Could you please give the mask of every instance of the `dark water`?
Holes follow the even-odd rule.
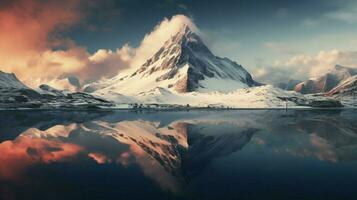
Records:
[[[357,199],[357,110],[287,111],[245,111],[212,111],[143,113],[125,112],[91,112],[7,111],[0,112],[0,199],[164,199],[330,199]]]

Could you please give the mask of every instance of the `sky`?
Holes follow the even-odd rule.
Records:
[[[179,23],[191,23],[196,26],[205,42],[214,53],[222,57],[227,57],[242,65],[259,81],[266,83],[275,83],[295,79],[302,80],[320,75],[337,64],[353,67],[357,67],[357,2],[352,0],[217,0],[103,0],[1,0],[0,5],[0,70],[16,73],[21,80],[32,86],[45,82],[63,88],[73,87],[60,78],[71,76],[77,76],[83,84],[119,73],[127,68],[134,67],[147,58],[163,41],[175,28]]]

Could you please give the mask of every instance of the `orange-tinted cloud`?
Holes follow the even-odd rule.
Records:
[[[90,55],[86,49],[82,47],[78,47],[74,42],[67,38],[61,38],[60,33],[74,25],[77,25],[88,13],[86,9],[88,3],[81,0],[18,0],[6,1],[0,2],[0,70],[7,72],[13,72],[26,84],[32,87],[36,87],[42,83],[48,83],[55,87],[70,89],[68,82],[61,80],[55,80],[59,77],[74,75],[79,77],[83,83],[83,81],[96,79],[107,76],[112,76],[118,72],[118,69],[126,67],[125,54],[121,55],[123,51],[119,50],[115,52],[105,52],[108,54],[100,60],[92,60]],[[57,46],[65,47],[67,50],[52,50]]]
[[[48,1],[30,0],[16,0],[12,1],[6,1],[0,5],[0,51],[1,69],[10,70],[15,66],[19,64],[26,64],[24,57],[28,58],[39,51],[45,50],[50,45],[52,40],[48,36],[56,30],[60,30],[77,23],[81,16],[78,10],[79,0],[68,0],[60,1],[52,0]]]
[[[117,51],[105,50],[99,50],[95,53],[93,55],[89,54],[85,48],[76,46],[72,46],[66,50],[59,50],[55,51],[49,50],[40,53],[35,57],[30,60],[32,67],[28,68],[32,74],[39,74],[39,77],[22,77],[26,84],[35,87],[42,83],[46,83],[53,87],[60,89],[70,89],[69,81],[63,81],[57,78],[62,77],[73,76],[77,77],[81,80],[82,84],[91,81],[99,79],[103,77],[110,77],[116,75],[120,69],[126,68],[129,66],[128,53],[125,47],[115,50]]]
[[[58,39],[53,34],[58,30],[62,30],[78,22],[81,18],[81,12],[79,12],[79,0],[65,0],[61,1],[51,0],[47,1],[33,0],[18,0],[6,1],[0,4],[0,70],[16,73],[20,77],[36,76],[37,71],[31,69],[36,68],[31,61],[39,56],[40,53],[45,51],[51,47]],[[45,74],[47,69],[41,69],[41,74]]]
[[[62,29],[77,23],[81,16],[78,10],[79,0],[66,0],[60,1],[52,0],[48,1],[30,0],[13,0],[1,4],[0,11],[0,26],[1,30],[0,35],[0,40],[1,44],[0,48],[1,54],[6,53],[11,56],[15,53],[27,53],[28,50],[43,50],[48,44],[49,40],[48,35],[56,29]]]

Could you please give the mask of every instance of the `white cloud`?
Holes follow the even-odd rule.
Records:
[[[286,81],[289,79],[293,79],[304,80],[310,78],[316,77],[325,73],[331,69],[337,64],[357,68],[357,51],[344,51],[333,50],[329,51],[321,51],[315,55],[304,54],[296,55],[285,61],[278,60],[277,59],[273,65],[266,65],[258,66],[253,73],[254,77],[261,81],[267,81],[270,83],[277,83],[281,81]]]
[[[33,57],[27,61],[26,65],[29,71],[27,71],[16,73],[24,83],[34,88],[43,83],[48,84],[59,89],[68,89],[73,90],[69,83],[63,78],[73,76],[79,78],[82,83],[85,83],[105,77],[115,76],[119,71],[129,67],[129,62],[128,47],[126,46],[115,51],[101,49],[92,55],[88,53],[86,49],[77,46],[73,46],[66,50],[56,50],[58,51],[47,50],[41,53],[33,55]]]

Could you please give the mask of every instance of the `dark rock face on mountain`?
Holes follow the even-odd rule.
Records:
[[[55,89],[47,85],[41,85],[39,91],[36,91],[28,87],[21,82],[17,78],[14,74],[10,74],[0,71],[0,109],[6,109],[29,108],[97,108],[101,106],[111,106],[111,103],[103,99],[95,97],[91,95],[84,93],[77,92],[73,93],[66,92]]]
[[[351,77],[355,75],[357,75],[357,69],[350,68],[339,65],[336,65],[334,69],[324,75],[319,77],[315,79],[311,79],[303,82],[295,86],[295,91],[299,92],[303,94],[322,93],[328,92],[341,83]]]
[[[328,95],[335,95],[352,96],[357,96],[357,75],[355,75],[343,81],[338,85],[332,89],[326,94]]]

